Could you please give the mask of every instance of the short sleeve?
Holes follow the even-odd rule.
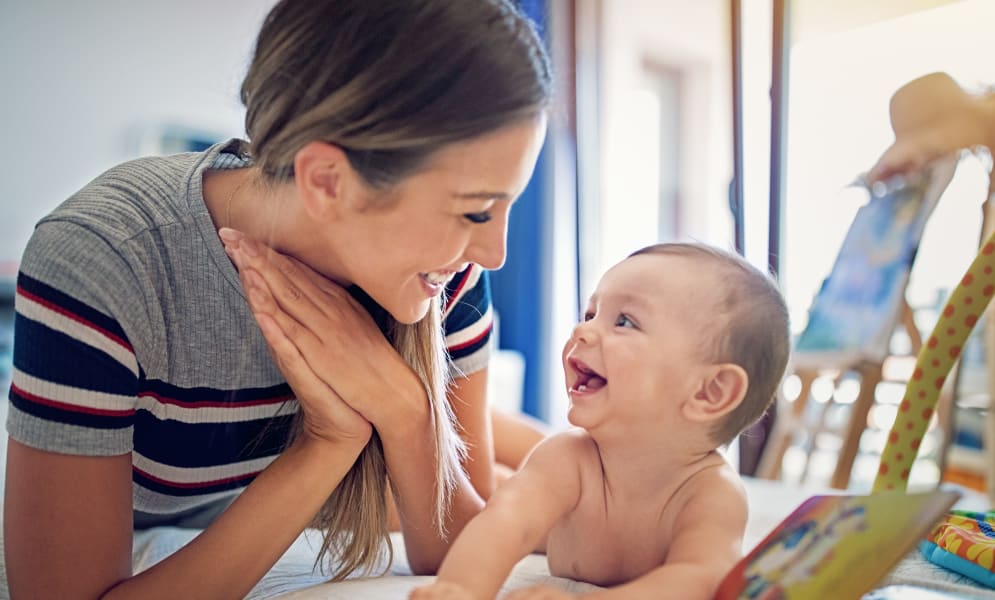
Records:
[[[474,264],[453,279],[447,287],[446,301],[443,318],[445,334],[445,344],[455,369],[453,376],[468,375],[487,366],[490,357],[493,320],[489,279],[488,272],[478,265]]]
[[[11,437],[27,445],[48,451],[86,455],[115,455],[130,452],[140,370],[136,354],[123,323],[141,312],[141,296],[125,260],[101,237],[82,226],[62,221],[47,221],[39,225],[28,244],[20,266],[16,289],[13,369],[7,429]]]

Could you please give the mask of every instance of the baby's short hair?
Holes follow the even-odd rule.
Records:
[[[713,438],[719,446],[730,443],[740,433],[760,418],[772,404],[786,368],[790,351],[789,315],[785,301],[774,279],[738,255],[707,244],[676,242],[655,244],[636,251],[629,256],[657,254],[704,260],[719,270],[722,287],[716,290],[718,296],[713,306],[715,312],[706,342],[712,348],[710,360],[738,364],[748,374],[748,390],[743,400],[712,432]]]

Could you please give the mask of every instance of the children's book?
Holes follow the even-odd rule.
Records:
[[[913,549],[945,515],[961,495],[957,491],[937,490],[923,493],[883,492],[867,495],[820,495],[809,498],[784,520],[726,575],[715,597],[716,600],[751,599],[767,600],[816,599],[857,599],[873,589],[897,563]]]

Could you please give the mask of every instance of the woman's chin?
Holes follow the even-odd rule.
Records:
[[[420,321],[425,318],[431,307],[431,298],[415,305],[411,305],[402,307],[398,310],[388,310],[397,322],[402,324],[409,325]]]

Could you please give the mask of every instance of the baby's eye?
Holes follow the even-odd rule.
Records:
[[[583,314],[582,319],[584,322],[592,320],[595,316],[593,312],[589,311]]]
[[[492,219],[492,215],[487,210],[482,212],[472,213],[467,213],[463,215],[467,220],[473,223],[478,224],[486,223]]]
[[[619,314],[614,325],[618,327],[635,328],[636,324],[625,314]]]

